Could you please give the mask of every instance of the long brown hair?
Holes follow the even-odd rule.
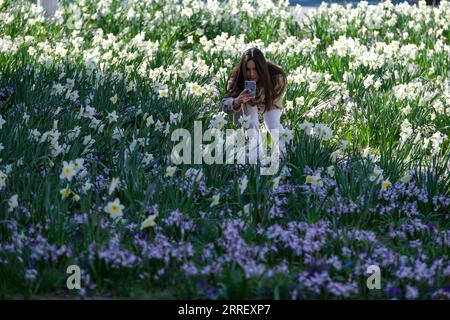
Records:
[[[246,66],[247,62],[251,60],[255,63],[259,78],[258,79],[258,85],[261,85],[264,89],[265,107],[265,111],[272,106],[274,100],[280,97],[286,88],[287,82],[286,74],[284,72],[281,67],[265,59],[263,53],[258,48],[250,48],[243,53],[240,63],[234,68],[231,75],[228,79],[228,83],[233,78],[234,80],[229,88],[228,88],[226,96],[229,97],[237,97],[244,89]]]

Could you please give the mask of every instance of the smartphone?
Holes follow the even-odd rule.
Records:
[[[248,89],[248,94],[249,92],[250,96],[255,97],[256,95],[256,81],[245,81],[245,89]]]

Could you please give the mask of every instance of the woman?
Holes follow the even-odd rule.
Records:
[[[250,127],[257,130],[258,143],[260,142],[259,125],[258,115],[263,113],[266,130],[279,129],[280,136],[283,129],[280,120],[282,109],[282,100],[286,90],[287,82],[286,76],[283,70],[278,66],[271,62],[266,60],[262,52],[256,48],[252,48],[245,51],[242,56],[240,63],[234,69],[227,83],[227,93],[225,97],[222,101],[222,110],[227,113],[233,114],[233,120],[234,124],[239,124],[239,118],[244,114],[251,117]],[[244,87],[246,79],[256,81],[256,96],[252,97]],[[284,142],[280,138],[280,152],[285,153]],[[261,144],[259,144],[261,150]]]

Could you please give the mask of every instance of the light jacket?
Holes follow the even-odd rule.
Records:
[[[233,114],[233,122],[236,126],[239,124],[238,120],[243,114],[246,110],[248,106],[258,106],[258,113],[263,113],[265,108],[264,99],[264,92],[263,87],[257,86],[256,96],[252,104],[246,103],[242,103],[239,108],[239,109],[235,111],[232,106],[234,98],[232,97],[226,97],[222,99],[221,104],[222,111],[229,114]],[[285,93],[284,91],[283,94],[277,98],[273,101],[273,105],[268,108],[268,110],[273,110],[271,109],[277,108],[282,109],[282,100]],[[235,78],[230,78],[227,85],[227,90],[229,90]],[[280,75],[276,77],[280,84],[282,80],[283,82],[283,77]]]

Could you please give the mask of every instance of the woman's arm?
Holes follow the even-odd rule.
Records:
[[[221,103],[222,109],[225,113],[234,113],[238,111],[239,107],[236,103],[235,98],[231,97],[225,97],[227,98],[223,98]],[[234,79],[235,78],[230,78],[227,84],[227,91],[229,91],[231,89]]]
[[[222,104],[222,110],[226,113],[233,113],[237,111],[233,109],[234,105],[234,99],[233,97],[230,97],[222,99],[221,106]]]

